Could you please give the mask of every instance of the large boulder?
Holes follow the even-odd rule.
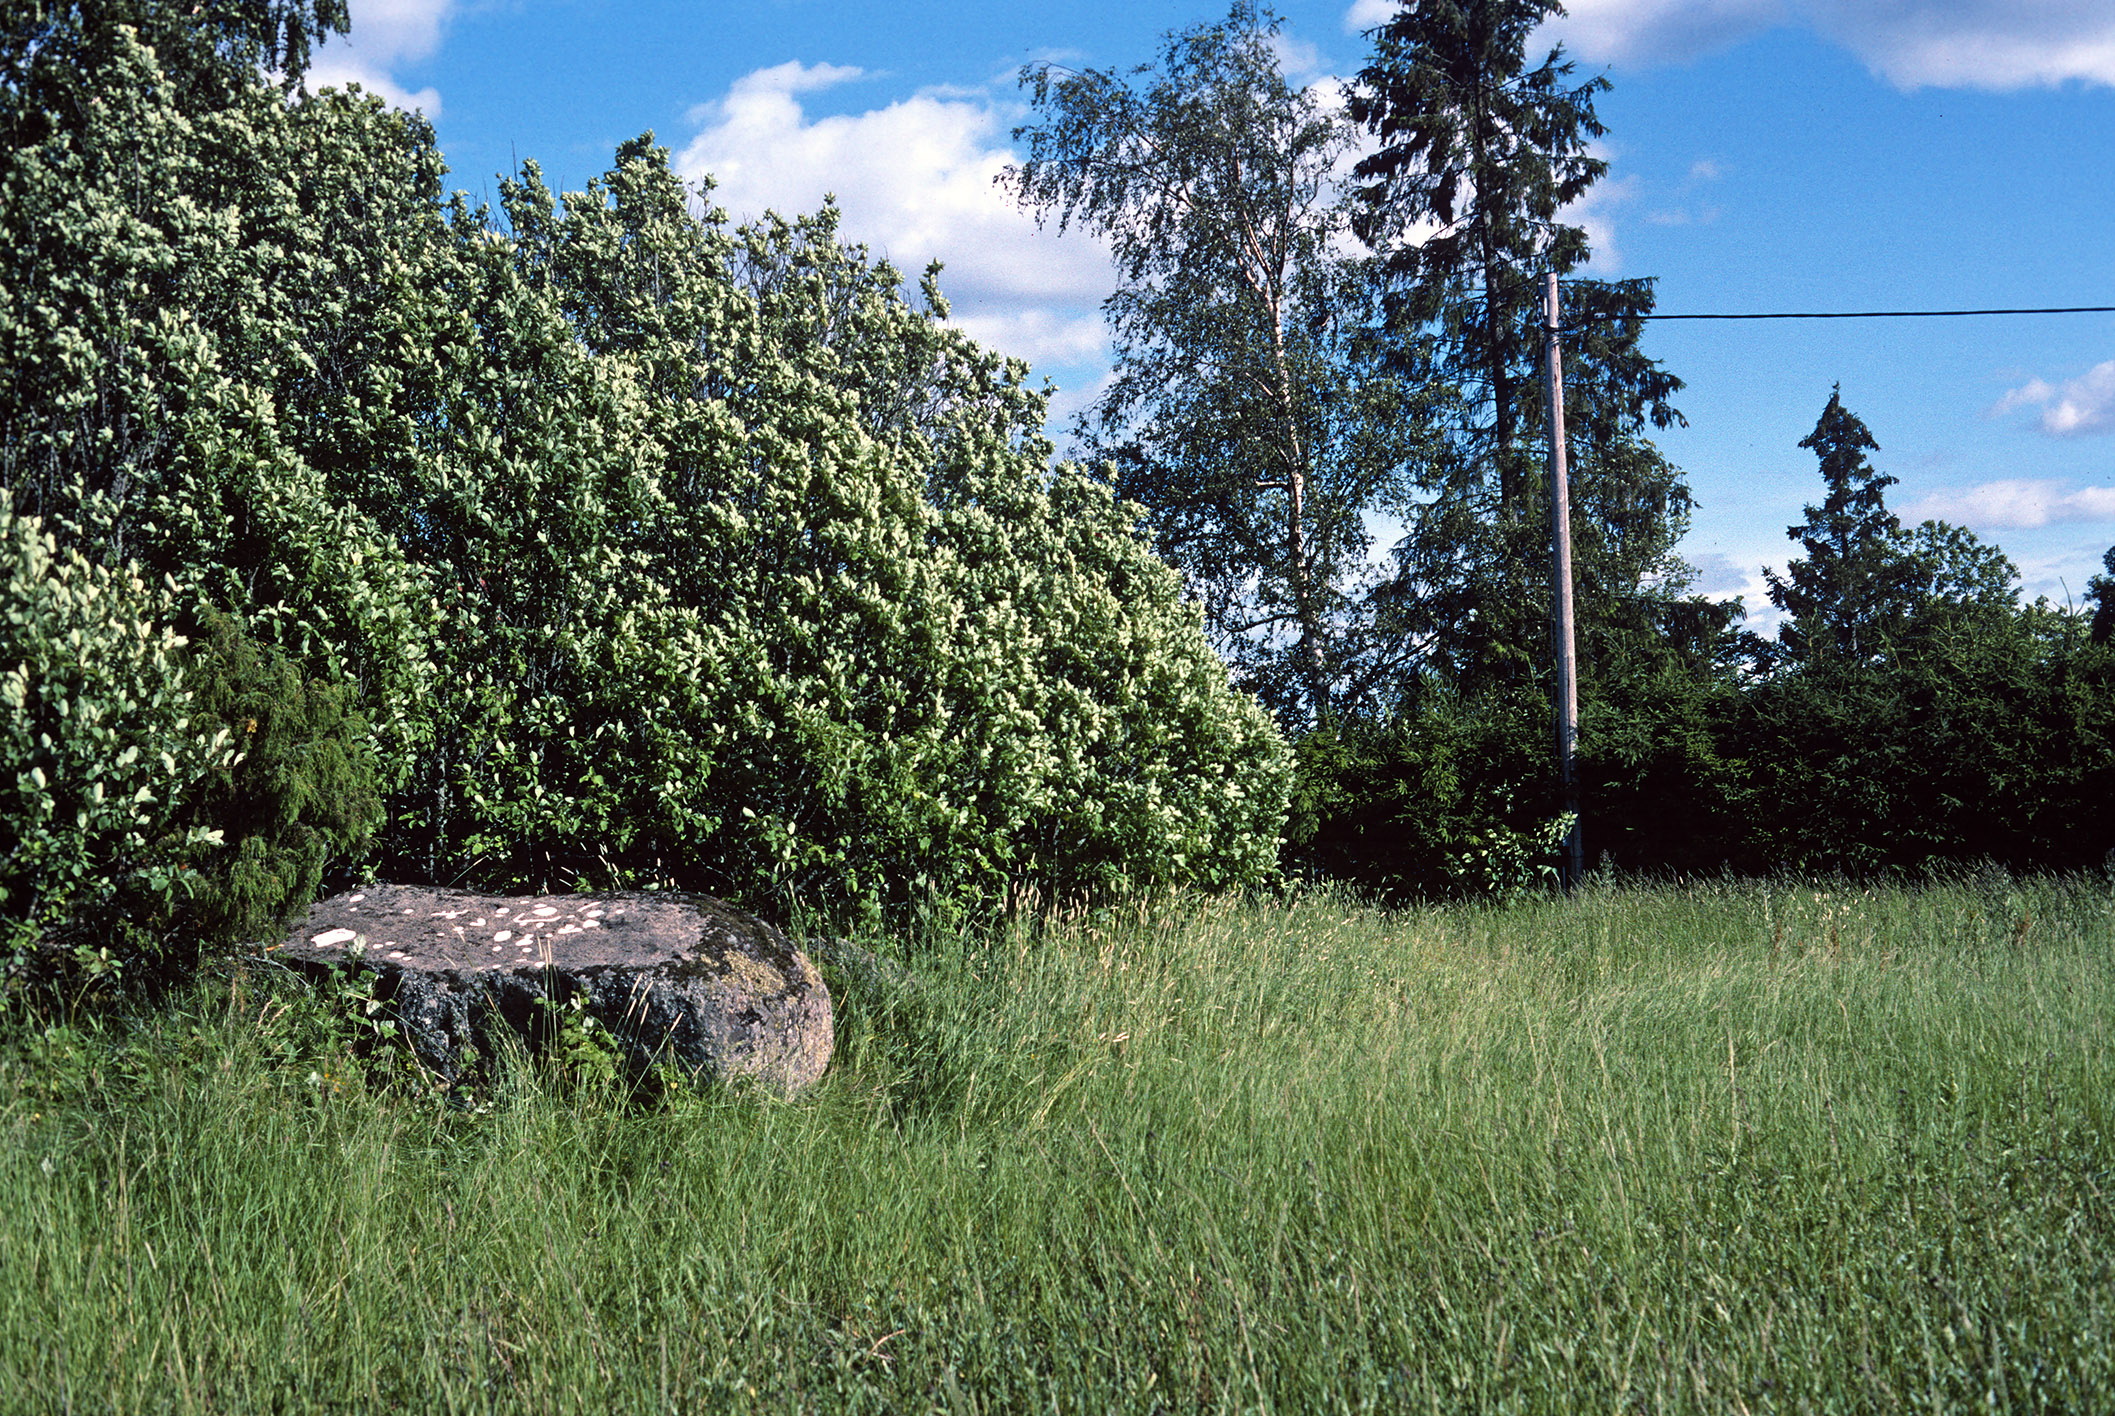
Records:
[[[320,901],[272,955],[311,974],[353,963],[377,973],[375,988],[423,1064],[451,1083],[464,1074],[472,1049],[489,1056],[495,1027],[504,1026],[532,1041],[547,1034],[558,1009],[594,1018],[618,1042],[635,1074],[669,1062],[695,1076],[750,1077],[787,1095],[821,1076],[833,1048],[832,1002],[824,982],[808,958],[776,928],[715,898],[670,893],[505,897],[421,887],[374,885]]]

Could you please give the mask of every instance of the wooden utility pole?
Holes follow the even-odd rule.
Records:
[[[1553,598],[1553,642],[1556,665],[1556,744],[1565,810],[1572,820],[1565,842],[1564,884],[1567,889],[1575,888],[1583,874],[1583,849],[1579,819],[1579,793],[1574,759],[1578,733],[1578,714],[1568,486],[1562,376],[1561,313],[1557,273],[1552,270],[1545,275],[1545,372],[1552,520]]]

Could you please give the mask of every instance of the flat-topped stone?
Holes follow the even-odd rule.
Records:
[[[377,973],[376,996],[392,1005],[397,1022],[423,1063],[451,1082],[463,1073],[466,1051],[500,1022],[532,1040],[549,1025],[549,1002],[578,1009],[607,1028],[636,1072],[667,1061],[698,1075],[752,1076],[788,1094],[821,1076],[833,1048],[832,1000],[813,964],[778,929],[726,903],[706,896],[660,893],[509,897],[383,883],[321,900],[272,954],[311,973],[352,960]]]

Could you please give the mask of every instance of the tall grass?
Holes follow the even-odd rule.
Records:
[[[831,1075],[792,1104],[727,1091],[630,1101],[520,1061],[479,1111],[361,1083],[323,1016],[256,975],[203,989],[178,1009],[98,1040],[23,1034],[0,1085],[0,1408],[12,1410],[1620,1411],[2105,1410],[2115,1406],[2115,1131],[2115,894],[2103,883],[1989,878],[1900,892],[1737,884],[1587,891],[1570,900],[1382,915],[1341,901],[1173,901],[1046,920],[989,937],[918,940],[911,985],[837,977],[841,1049]]]

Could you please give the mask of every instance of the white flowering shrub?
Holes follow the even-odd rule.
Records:
[[[1177,582],[1097,477],[1054,462],[1028,372],[953,331],[933,278],[915,304],[894,271],[837,241],[834,214],[731,231],[642,138],[589,191],[558,200],[528,167],[496,216],[442,196],[443,163],[425,123],[358,94],[286,94],[244,61],[170,60],[184,17],[144,0],[138,32],[97,11],[56,13],[0,93],[0,487],[45,528],[20,634],[137,644],[58,591],[135,561],[168,598],[134,617],[201,639],[223,612],[237,624],[229,703],[297,684],[301,699],[284,723],[242,710],[298,766],[221,773],[191,794],[186,829],[242,838],[219,917],[259,929],[331,868],[502,887],[670,883],[846,914],[996,899],[1022,879],[1059,894],[1147,882],[1217,888],[1274,870],[1290,771],[1285,745],[1255,704],[1232,690]],[[69,841],[25,845],[9,858],[9,918],[49,920],[155,857],[155,824],[89,815]],[[95,660],[138,681],[79,751],[183,776],[181,687],[161,638],[151,656]],[[35,733],[12,746],[6,779],[42,772]]]
[[[1054,466],[1026,372],[951,330],[931,279],[922,310],[906,299],[894,272],[838,245],[832,214],[733,233],[693,214],[662,153],[641,141],[596,188],[560,205],[534,174],[504,188],[509,236],[458,210],[454,255],[464,327],[445,344],[487,361],[450,378],[449,437],[366,510],[424,553],[443,594],[445,628],[435,641],[435,750],[401,796],[399,839],[501,883],[660,879],[762,902],[777,895],[836,913],[995,899],[1020,878],[1062,893],[1150,881],[1220,888],[1273,871],[1290,772],[1285,745],[1254,702],[1233,692],[1172,572],[1149,553],[1131,509],[1078,467]],[[487,420],[496,385],[524,390],[505,421]]]
[[[10,498],[0,493],[0,571],[7,585],[0,640],[0,839],[0,963],[11,981],[66,966],[76,951],[93,972],[126,955],[125,944],[164,926],[187,891],[186,878],[220,842],[212,827],[178,822],[178,807],[191,787],[234,756],[225,731],[195,728],[179,638],[166,625],[166,601],[129,568],[113,572],[61,548],[36,518],[15,515]]]

